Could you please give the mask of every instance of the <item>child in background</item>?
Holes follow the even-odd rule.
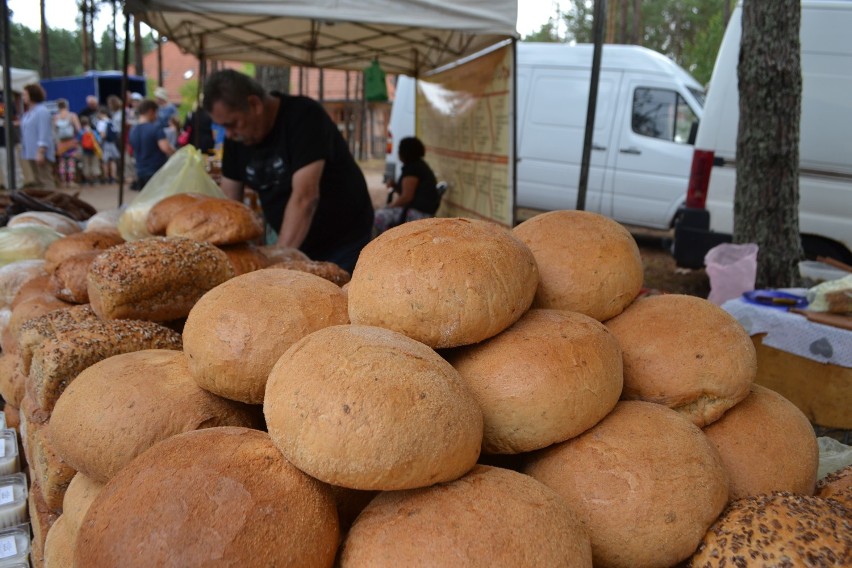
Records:
[[[102,155],[100,135],[92,126],[88,116],[80,117],[81,130],[78,136],[81,152],[81,165],[82,183],[94,184],[101,174],[100,163]]]

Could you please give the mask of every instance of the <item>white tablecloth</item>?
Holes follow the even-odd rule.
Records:
[[[737,298],[726,302],[721,306],[738,320],[750,335],[765,333],[762,344],[822,363],[828,363],[852,369],[852,331],[808,321],[805,317],[779,308],[760,306]],[[805,290],[788,290],[804,295]]]

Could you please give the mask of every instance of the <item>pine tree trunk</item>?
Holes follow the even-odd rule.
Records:
[[[41,74],[43,78],[49,79],[52,77],[49,53],[48,30],[46,19],[45,4],[45,0],[40,0],[40,44],[41,66]]]
[[[88,20],[89,4],[88,0],[83,0],[80,4],[81,18],[81,38],[82,60],[84,70],[89,70],[90,57],[89,56]]]
[[[799,191],[798,186],[799,142],[802,85],[799,34],[801,10],[799,0],[780,0],[769,2],[758,0],[745,0],[743,4],[741,49],[738,68],[740,117],[737,144],[737,178],[734,208],[734,243],[754,242],[760,246],[756,288],[793,286],[798,282],[797,263],[802,256],[798,218]]]
[[[143,39],[141,33],[141,26],[138,17],[133,16],[134,40],[134,57],[135,71],[136,75],[142,76],[145,72],[143,62],[144,55],[143,48]]]

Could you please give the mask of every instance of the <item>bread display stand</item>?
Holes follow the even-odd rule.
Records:
[[[781,308],[760,306],[735,298],[724,303],[721,307],[736,317],[750,335],[756,347],[758,360],[758,372],[756,383],[776,391],[795,404],[813,424],[828,428],[852,430],[852,413],[848,412],[852,404],[852,331],[817,323]]]

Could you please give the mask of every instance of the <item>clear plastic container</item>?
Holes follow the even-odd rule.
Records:
[[[28,558],[31,551],[31,545],[30,528],[28,524],[23,524],[6,529],[0,530],[0,568],[12,568],[29,567],[29,562]]]
[[[7,427],[5,412],[1,411],[0,412],[0,429],[6,429]]]
[[[13,429],[4,429],[0,431],[0,475],[5,475],[20,472],[20,464],[19,451],[17,441],[17,432]]]
[[[813,281],[817,283],[842,278],[849,275],[851,273],[835,267],[829,264],[817,261],[806,260],[798,263],[799,272],[802,277]]]
[[[16,473],[0,477],[0,529],[4,529],[27,522],[28,518],[28,490],[26,476],[22,473]]]

